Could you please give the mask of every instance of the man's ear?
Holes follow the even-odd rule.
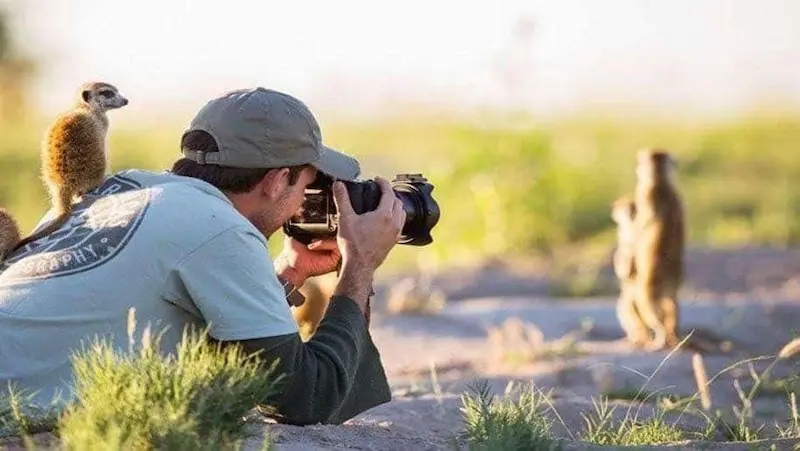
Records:
[[[275,169],[270,169],[264,176],[258,184],[262,194],[272,200],[276,200],[280,197],[288,183],[289,172],[289,168],[279,168]]]

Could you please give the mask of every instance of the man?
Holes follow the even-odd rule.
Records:
[[[365,316],[374,272],[398,240],[406,215],[386,179],[377,179],[383,191],[378,209],[356,216],[341,181],[333,186],[340,219],[337,239],[314,242],[307,247],[287,238],[282,252],[273,263],[267,254],[267,239],[301,208],[305,189],[320,171],[340,180],[354,180],[360,173],[358,162],[323,145],[317,120],[301,101],[283,93],[261,88],[235,91],[210,101],[200,110],[181,139],[182,156],[167,173],[130,170],[115,174],[77,204],[69,222],[56,232],[17,251],[0,264],[0,383],[38,391],[36,402],[47,403],[60,391],[68,402],[73,378],[70,355],[96,337],[111,339],[116,349],[128,350],[127,319],[129,308],[134,307],[140,336],[143,327],[162,332],[162,350],[175,349],[186,326],[208,327],[210,338],[225,343],[239,343],[249,352],[260,351],[265,363],[280,359],[278,371],[289,376],[274,406],[277,420],[293,424],[338,423],[391,398],[379,355],[368,332]],[[339,282],[320,327],[310,342],[302,343],[285,296],[309,277],[334,271],[340,263]]]

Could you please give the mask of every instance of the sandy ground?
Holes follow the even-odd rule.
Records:
[[[584,421],[580,414],[592,411],[591,397],[605,390],[644,389],[647,393],[672,394],[678,397],[692,396],[696,391],[690,352],[677,352],[668,357],[668,352],[649,353],[632,349],[619,340],[621,333],[616,322],[611,298],[569,303],[521,298],[482,298],[451,304],[437,316],[403,317],[378,317],[373,327],[373,335],[395,390],[393,401],[368,411],[342,426],[316,426],[312,427],[268,426],[281,450],[342,449],[452,449],[453,443],[463,445],[460,395],[476,377],[490,380],[494,393],[501,394],[509,381],[531,381],[544,390],[552,389],[554,407],[560,418],[554,424],[555,435],[571,439],[583,429]],[[709,300],[688,302],[684,305],[685,327],[716,331],[719,336],[732,339],[735,348],[727,355],[705,354],[704,361],[710,377],[734,362],[750,357],[774,354],[791,338],[793,327],[800,326],[800,304],[763,301],[759,303]],[[499,364],[492,359],[499,353],[482,330],[488,326],[500,324],[509,317],[516,317],[539,328],[548,341],[576,332],[578,351],[517,365]],[[726,373],[711,384],[712,405],[729,410],[740,401],[732,381],[737,378],[745,389],[752,383],[747,366],[743,364],[739,370]],[[785,420],[788,413],[786,396],[776,395],[756,399],[758,419],[768,423]],[[678,414],[667,417],[687,430],[700,431],[706,423],[699,418]],[[653,404],[631,404],[622,401],[616,413],[639,412],[641,419],[650,416]],[[776,368],[772,374],[783,377],[795,371],[794,365],[788,364]],[[745,449],[726,444],[716,445],[709,449]],[[767,362],[755,362],[756,370],[762,370]],[[591,328],[586,327],[586,318],[592,318]],[[431,364],[437,370],[432,381]]]
[[[393,400],[356,417],[344,425],[301,427],[266,425],[279,450],[357,449],[372,450],[431,450],[465,448],[460,394],[477,378],[489,380],[494,394],[502,394],[509,381],[532,382],[544,391],[552,390],[555,436],[578,440],[585,424],[581,413],[593,412],[592,398],[605,391],[644,389],[646,393],[687,397],[697,393],[691,351],[647,352],[634,350],[621,340],[622,334],[614,313],[614,297],[564,300],[548,298],[547,275],[510,270],[497,264],[465,272],[441,274],[434,279],[434,285],[447,293],[449,303],[438,315],[385,315],[378,305],[371,329],[394,390]],[[743,359],[774,355],[800,331],[800,251],[747,249],[732,251],[694,250],[687,257],[688,280],[682,294],[681,330],[694,330],[694,336],[730,342],[731,350],[703,354],[708,377]],[[544,343],[568,339],[574,345],[553,355],[533,357],[533,361],[509,362],[508,355],[531,345],[512,341],[492,342],[489,331],[514,318],[535,332]],[[745,390],[754,383],[746,363],[720,375],[711,385],[712,406],[731,413],[732,406],[741,406],[734,380]],[[763,433],[775,436],[771,429],[776,422],[784,424],[789,414],[786,394],[777,392],[755,398],[755,422],[768,424]],[[743,443],[687,441],[679,444],[658,446],[652,449],[755,449]],[[706,421],[678,410],[667,415],[667,419],[688,431],[701,431]],[[654,403],[632,403],[621,400],[614,416],[633,414],[645,419],[653,412]],[[773,369],[775,378],[798,373],[796,364],[792,360]],[[758,445],[775,445],[775,449],[792,449],[796,440],[768,440]],[[599,447],[572,442],[567,449],[604,449]],[[769,363],[768,359],[752,362],[759,374]],[[386,287],[379,288],[377,299],[386,298]]]
[[[465,449],[460,396],[476,378],[489,380],[493,393],[502,394],[509,381],[532,382],[539,388],[552,391],[553,433],[570,441],[566,449],[605,449],[576,442],[585,425],[581,414],[593,411],[592,398],[603,392],[641,389],[646,393],[687,397],[696,393],[691,351],[647,352],[632,349],[621,340],[622,334],[614,313],[614,297],[566,300],[549,298],[546,275],[516,272],[496,265],[459,273],[439,274],[433,281],[450,298],[445,308],[436,315],[387,315],[379,303],[386,298],[387,286],[378,287],[371,329],[393,388],[393,400],[364,413],[340,426],[323,425],[303,427],[253,423],[247,449],[260,449],[264,434],[269,434],[281,451],[344,449],[381,450],[424,450]],[[731,342],[730,350],[703,354],[709,377],[743,359],[774,354],[800,330],[800,251],[753,250],[726,251],[693,251],[687,260],[689,278],[682,293],[681,330],[695,330],[695,335]],[[734,381],[746,389],[754,382],[745,364],[721,375],[711,385],[712,405],[730,413],[732,406],[741,405]],[[756,421],[769,424],[764,432],[772,436],[774,422],[785,423],[789,413],[786,394],[776,392],[757,397],[754,406]],[[797,440],[770,440],[755,448],[742,443],[689,441],[652,449],[767,449],[791,449]],[[532,333],[532,341],[490,339],[491,332],[510,319]],[[619,418],[631,413],[645,419],[651,415],[655,403],[636,403],[620,400],[614,415]],[[687,431],[699,431],[706,423],[699,418],[676,410],[665,417]],[[797,359],[775,367],[775,378],[797,373]],[[570,345],[546,354],[554,342]],[[752,363],[758,372],[770,362],[763,360]],[[540,351],[537,355],[520,358],[521,352]]]

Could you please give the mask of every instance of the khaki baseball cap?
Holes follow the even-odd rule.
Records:
[[[258,87],[233,91],[208,102],[194,117],[185,133],[198,130],[207,131],[216,141],[219,152],[204,152],[192,149],[181,149],[183,156],[200,164],[213,164],[230,167],[251,168],[274,168],[311,164],[322,172],[340,180],[354,180],[360,175],[360,167],[357,160],[343,153],[323,145],[319,124],[309,109],[302,101],[287,94],[272,90]]]

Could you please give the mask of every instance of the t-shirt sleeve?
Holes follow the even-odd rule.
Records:
[[[220,340],[239,340],[269,337],[294,333],[298,330],[285,297],[285,292],[278,279],[262,237],[247,229],[236,227],[222,232],[204,243],[175,265],[169,276],[165,296],[168,301],[200,314],[207,325],[211,337]]]

